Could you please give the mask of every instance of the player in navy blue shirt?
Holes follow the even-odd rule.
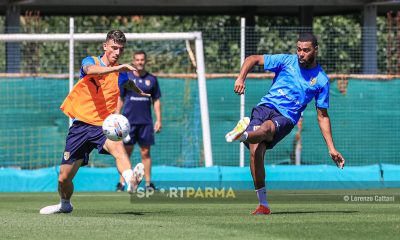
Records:
[[[130,134],[124,141],[126,151],[130,157],[137,142],[140,147],[142,162],[145,168],[146,189],[150,188],[155,191],[155,187],[151,180],[151,164],[150,147],[155,144],[154,133],[160,133],[162,126],[161,109],[161,105],[160,101],[161,93],[158,82],[156,77],[145,70],[146,60],[146,53],[143,51],[138,51],[133,54],[133,60],[132,64],[137,68],[138,72],[129,72],[127,77],[135,82],[135,83],[143,92],[151,95],[151,97],[144,97],[136,93],[125,88],[120,88],[120,100],[117,108],[117,112],[120,113],[123,106],[122,114],[128,118],[131,126]],[[117,191],[123,191],[124,187],[124,179],[121,177],[117,187]],[[153,127],[153,121],[151,111],[151,106],[153,105],[156,120]]]
[[[244,82],[249,71],[256,65],[263,65],[264,69],[276,73],[271,88],[252,111],[251,119],[247,117],[240,120],[234,129],[225,135],[227,143],[237,140],[245,143],[250,148],[250,168],[259,201],[259,205],[253,214],[271,214],[266,198],[264,157],[267,149],[271,149],[290,132],[297,123],[308,103],[313,99],[315,100],[319,126],[326,143],[330,156],[339,168],[343,168],[345,160],[335,147],[332,137],[330,119],[327,110],[329,106],[329,79],[316,60],[318,49],[318,43],[316,37],[310,33],[304,33],[299,36],[297,43],[297,55],[280,54],[276,55],[253,55],[246,58],[234,86],[234,92],[240,95],[244,94],[245,86]]]

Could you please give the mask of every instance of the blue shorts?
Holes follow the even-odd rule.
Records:
[[[72,164],[75,160],[83,159],[82,167],[83,166],[87,165],[89,160],[89,155],[94,148],[96,148],[100,154],[109,154],[103,147],[106,141],[106,136],[103,134],[101,126],[96,126],[79,121],[74,121],[72,125],[69,129],[69,132],[66,139],[66,144],[63,158],[61,164]]]
[[[274,123],[276,131],[272,142],[263,141],[266,145],[267,149],[271,149],[280,141],[287,135],[289,134],[294,127],[293,122],[288,118],[284,117],[281,113],[274,109],[264,105],[260,105],[253,108],[252,112],[251,117],[250,123],[246,130],[247,132],[251,132],[256,130],[261,124],[268,120],[270,120]]]
[[[147,146],[154,145],[155,141],[154,134],[154,128],[152,124],[138,124],[136,125],[131,125],[130,132],[129,134],[131,139],[127,142],[125,142],[125,145],[133,145],[137,143],[141,146]]]

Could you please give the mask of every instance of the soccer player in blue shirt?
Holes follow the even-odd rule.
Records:
[[[304,33],[299,36],[297,43],[297,55],[278,54],[274,55],[253,55],[246,58],[234,86],[234,92],[240,95],[244,94],[246,77],[249,71],[256,65],[263,65],[264,69],[275,73],[272,85],[266,95],[262,97],[260,103],[252,110],[251,119],[247,117],[240,120],[234,129],[225,135],[227,143],[237,140],[245,143],[250,148],[250,168],[259,201],[259,205],[252,214],[271,214],[266,198],[264,157],[267,149],[271,149],[290,132],[297,123],[308,103],[315,98],[319,126],[326,143],[330,156],[339,168],[343,168],[345,161],[341,154],[335,148],[332,136],[330,120],[327,109],[329,105],[329,79],[316,60],[318,51],[318,43],[316,37],[310,33]]]
[[[126,151],[130,157],[134,148],[134,144],[138,143],[140,147],[141,158],[145,168],[146,189],[150,189],[155,190],[155,186],[151,181],[151,164],[150,147],[155,144],[154,133],[159,133],[162,127],[161,108],[161,103],[160,101],[161,93],[157,79],[155,76],[146,71],[145,67],[147,59],[145,51],[138,51],[133,54],[133,60],[132,64],[137,68],[138,72],[128,72],[129,79],[134,81],[139,88],[145,93],[149,94],[149,97],[144,97],[132,91],[125,88],[120,88],[120,100],[116,110],[120,113],[123,106],[122,114],[128,118],[131,128],[129,135],[124,141]],[[124,191],[124,179],[120,176],[120,181],[117,186],[117,191]],[[153,121],[151,111],[151,105],[153,105],[156,120],[153,127]]]

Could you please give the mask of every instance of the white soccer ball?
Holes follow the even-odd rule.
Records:
[[[128,119],[124,116],[120,114],[111,114],[111,115],[107,117],[103,123],[102,130],[103,128],[103,132],[107,138],[113,141],[120,141],[126,137],[129,134],[130,130],[130,125]]]

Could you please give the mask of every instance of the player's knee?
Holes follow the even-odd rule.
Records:
[[[126,154],[127,156],[127,151],[125,149],[123,145],[113,145],[112,151],[110,152],[113,156],[114,157],[117,159],[124,157]]]
[[[60,174],[58,178],[58,183],[61,185],[66,185],[72,183],[72,179],[66,175]]]
[[[142,147],[141,150],[141,154],[142,158],[150,158],[150,148],[148,147]]]
[[[141,156],[142,154],[142,158],[147,159],[151,158],[150,157],[150,152],[148,151],[146,152],[142,152]]]

